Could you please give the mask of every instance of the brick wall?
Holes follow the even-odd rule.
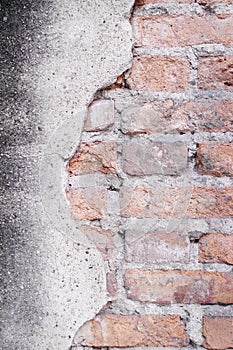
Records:
[[[98,93],[94,102],[90,105],[81,143],[68,165],[69,180],[67,191],[73,217],[78,220],[79,226],[96,245],[106,262],[106,280],[110,303],[92,320],[86,323],[77,333],[74,344],[86,347],[153,347],[225,349],[233,348],[233,226],[232,222],[233,210],[233,146],[232,142],[233,116],[233,0],[137,0],[132,15],[134,42],[132,68],[121,76],[114,85]]]

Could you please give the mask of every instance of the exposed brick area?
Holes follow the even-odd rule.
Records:
[[[140,46],[151,46],[155,47],[168,46],[181,46],[218,43],[228,45],[233,43],[233,15],[225,16],[224,18],[220,18],[217,16],[212,16],[194,15],[190,16],[186,15],[163,15],[165,16],[141,17],[136,18],[133,24],[135,28],[136,38],[136,44]],[[221,33],[225,33],[223,38]]]
[[[198,85],[200,89],[211,90],[215,90],[213,89],[220,90],[233,91],[233,57],[230,56],[226,57],[210,57],[201,59],[198,70]]]
[[[172,346],[176,347],[188,345],[188,337],[184,330],[184,325],[178,316],[155,316],[151,315],[133,316],[127,316],[105,315],[105,316],[94,318],[96,319],[86,323],[80,330],[78,335],[80,343],[84,346],[92,346],[96,348],[112,346],[110,347],[126,347],[149,346]]]
[[[97,100],[92,103],[89,108],[87,117],[84,128],[85,131],[96,131],[105,130],[111,127],[114,123],[114,101],[110,100]]]
[[[183,234],[176,232],[148,232],[146,233],[138,231],[126,231],[125,243],[126,261],[131,262],[139,263],[168,262],[189,262],[190,245],[188,237]]]
[[[68,200],[69,198],[72,208],[72,214],[74,219],[79,220],[97,220],[101,219],[106,218],[107,210],[107,201],[108,193],[105,188],[99,188],[91,187],[89,188],[72,190],[67,192]]]
[[[210,143],[198,144],[197,160],[198,170],[203,174],[207,174],[215,176],[233,176],[233,143],[226,143],[208,142]]]
[[[107,173],[105,174],[112,173],[116,173],[117,151],[117,147],[115,142],[108,141],[102,142],[97,141],[92,143],[82,143],[72,159],[70,161],[68,165],[68,171],[72,174],[77,175],[88,174],[98,172]]]
[[[122,131],[127,134],[152,134],[161,133],[168,134],[192,132],[196,131],[201,132],[208,132],[233,131],[233,101],[229,100],[222,101],[212,100],[194,101],[182,104],[176,105],[172,99],[168,99],[163,102],[157,101],[151,103],[147,103],[129,108],[123,111],[122,116]]]
[[[134,59],[130,76],[127,82],[130,88],[136,90],[140,90],[165,91],[174,92],[183,91],[187,88],[188,84],[189,70],[189,63],[186,59],[182,58],[158,57],[143,57],[139,58]]]
[[[166,174],[175,175],[181,173],[187,166],[187,147],[184,143],[180,142],[168,143],[143,141],[139,139],[140,140],[131,140],[125,143],[123,147],[123,168],[126,173],[133,175],[143,175],[162,174]]]
[[[220,350],[229,349],[233,348],[233,317],[204,317],[203,324],[203,334],[205,338],[204,344],[203,344],[205,348],[209,349],[213,349]]]
[[[233,303],[233,296],[232,292],[233,286],[233,273],[220,273],[196,271],[169,271],[133,270],[129,270],[131,269],[125,271],[125,286],[128,291],[128,298],[135,300],[139,300],[143,302],[150,302],[159,304],[182,303],[213,304],[218,303],[227,304]]]
[[[209,263],[214,263],[212,262],[221,263],[233,264],[233,235],[221,234],[217,234],[211,233],[213,234],[208,234],[201,237],[199,241],[199,261]]]
[[[138,187],[133,188],[123,188],[121,195],[121,214],[125,217],[134,217],[141,218],[146,217],[150,218],[157,217],[180,217],[180,216],[196,218],[215,217],[229,217],[233,215],[233,188],[227,188],[220,189],[210,188],[171,188],[159,187],[161,188]]]
[[[106,272],[106,291],[108,303],[95,317],[80,328],[74,340],[74,350],[81,347],[114,349],[123,348],[168,348],[226,350],[233,348],[232,306],[233,302],[233,181],[233,13],[233,0],[136,0],[131,20],[133,34],[132,63],[125,72],[119,71],[119,76],[109,87],[98,91],[89,107],[81,142],[67,167],[69,179],[67,193],[73,217],[77,221],[77,225],[97,248],[97,254],[102,257]]]

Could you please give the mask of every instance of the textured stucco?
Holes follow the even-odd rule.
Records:
[[[72,221],[68,204],[65,197],[65,166],[78,144],[87,108],[97,90],[114,82],[119,75],[131,66],[131,27],[129,21],[133,1],[126,0],[100,1],[66,1],[54,0],[49,2],[37,1],[27,1],[23,4],[19,1],[3,1],[1,7],[1,28],[4,35],[2,41],[4,47],[2,65],[3,106],[1,119],[2,145],[2,213],[3,305],[2,350],[18,349],[59,350],[68,349],[76,330],[87,320],[92,318],[107,303],[104,263],[99,253],[78,228],[78,224]]]

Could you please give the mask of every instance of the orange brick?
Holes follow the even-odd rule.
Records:
[[[112,173],[116,173],[117,161],[117,146],[115,142],[111,141],[97,141],[92,143],[81,143],[78,149],[74,155],[69,162],[67,169],[70,174],[76,175],[89,174],[99,172],[107,174]]]
[[[120,195],[121,215],[124,217],[134,217],[141,218],[146,217],[150,218],[159,217],[190,217],[194,218],[221,217],[231,217],[233,214],[233,187],[221,188],[205,188],[201,187],[189,188],[175,188],[167,187],[153,188],[136,186],[135,188],[123,188]]]
[[[232,349],[233,347],[233,317],[209,317],[205,316],[203,319],[203,335],[205,339],[203,346],[208,349],[223,350],[228,349]]]
[[[209,143],[203,143],[198,145],[197,152],[197,163],[198,169],[200,173],[209,175],[218,176],[233,176],[233,144],[231,143],[207,142]]]
[[[225,304],[229,304],[233,303],[233,273],[222,273],[198,271],[184,271],[174,270],[170,271],[158,270],[154,271],[150,270],[127,269],[125,273],[125,286],[128,291],[128,297],[133,300],[138,300],[144,302],[150,302],[160,304],[183,303],[187,304],[191,303],[200,304],[214,304],[218,303]]]
[[[233,15],[223,16],[225,17],[197,15],[161,15],[163,16],[137,17],[133,19],[133,26],[136,39],[136,45],[153,47],[170,46],[175,47],[204,44],[222,44],[229,45],[233,43]]]
[[[222,263],[233,264],[233,235],[221,234],[210,233],[205,235],[200,238],[199,243],[199,261],[201,262],[214,263]]]
[[[136,90],[168,91],[173,92],[178,92],[186,90],[188,86],[189,72],[189,64],[188,60],[182,58],[160,57],[138,57],[133,60],[131,72],[127,82],[130,88]]]
[[[71,190],[67,191],[67,197],[71,204],[72,215],[74,219],[79,220],[97,220],[106,218],[107,212],[107,207],[108,191],[104,188],[90,187],[88,188]]]
[[[76,342],[80,345],[100,348],[105,347],[128,347],[169,346],[178,347],[188,345],[188,337],[184,329],[184,325],[181,321],[179,316],[174,315],[168,316],[139,315],[127,316],[110,315],[101,315],[92,320],[85,323],[79,330],[76,336]]]
[[[198,87],[201,89],[209,90],[216,89],[229,91],[233,91],[233,57],[230,56],[226,57],[215,57],[201,58],[198,69]]]

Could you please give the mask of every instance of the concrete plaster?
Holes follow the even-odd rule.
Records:
[[[15,0],[10,2],[3,0],[1,4],[1,27],[3,33],[2,88],[2,115],[1,119],[2,147],[2,230],[3,291],[2,350],[20,349],[29,350],[65,350],[71,346],[73,337],[78,328],[86,321],[94,317],[107,302],[104,263],[99,253],[78,228],[78,224],[72,220],[68,203],[65,196],[65,166],[78,144],[86,115],[87,106],[91,102],[96,91],[114,82],[119,75],[131,66],[131,27],[129,21],[133,1],[125,0],[100,1],[72,0],[65,2],[60,0],[36,1],[30,0],[23,2]]]

